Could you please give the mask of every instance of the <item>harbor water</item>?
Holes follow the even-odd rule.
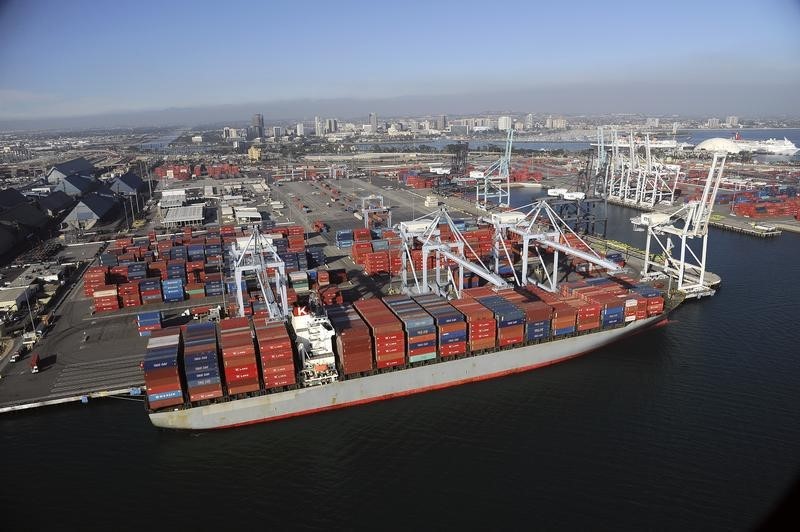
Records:
[[[150,425],[141,403],[114,399],[0,416],[1,467],[6,484],[0,496],[5,529],[182,529],[198,523],[205,529],[245,525],[252,528],[381,530],[408,529],[677,530],[742,530],[752,528],[781,498],[800,468],[800,365],[797,330],[800,235],[785,234],[775,239],[758,239],[712,229],[709,268],[723,278],[723,288],[711,299],[686,303],[673,314],[669,324],[576,359],[525,374],[306,417],[224,431],[187,433],[158,430]],[[641,244],[642,235],[629,230],[628,219],[637,212],[611,207],[609,237]]]
[[[667,132],[655,133],[653,137],[662,140],[669,140],[674,139],[679,142],[686,142],[692,145],[696,145],[707,139],[718,137],[725,138],[732,138],[738,130],[742,138],[748,140],[787,139],[800,147],[800,129],[794,128],[770,129],[749,129],[706,129],[684,130],[674,137]],[[577,152],[591,148],[591,142],[596,142],[596,133],[592,132],[588,138],[582,140],[564,141],[548,141],[530,140],[524,136],[515,140],[513,144],[514,149],[523,150],[543,151],[562,150],[566,152]],[[416,146],[422,146],[442,150],[457,141],[447,139],[413,140],[366,143],[357,143],[359,149],[365,151],[373,151],[374,147],[394,149],[410,149]],[[505,147],[505,139],[471,139],[469,145],[471,150],[481,150],[489,147],[500,148]],[[754,159],[760,162],[767,163],[785,162],[790,159],[794,161],[800,160],[800,151],[792,157],[777,155],[755,155]],[[624,131],[618,131],[622,137],[628,134]],[[605,142],[610,142],[608,137]],[[610,130],[606,131],[610,135]]]

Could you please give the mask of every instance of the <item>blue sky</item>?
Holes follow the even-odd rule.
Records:
[[[800,87],[800,3],[796,0],[733,1],[571,2],[368,1],[245,2],[241,1],[38,1],[0,0],[0,119],[76,116],[120,111],[313,98],[380,98],[414,95],[462,95],[602,85],[622,89],[620,107],[624,107],[624,87],[632,82],[652,86],[656,100],[661,87],[696,84],[705,90]],[[795,101],[790,96],[785,103],[787,114]]]

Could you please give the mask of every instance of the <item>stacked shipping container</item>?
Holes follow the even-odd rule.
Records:
[[[383,368],[405,364],[406,350],[406,341],[401,321],[387,307],[379,298],[356,301],[353,305],[370,329],[372,341],[372,349],[375,359],[375,363],[378,368]]]
[[[140,336],[150,336],[152,331],[158,330],[162,328],[162,313],[157,311],[155,312],[146,312],[137,314],[137,328]]]
[[[255,348],[249,318],[230,318],[220,321],[220,343],[225,380],[229,395],[233,395],[256,391],[260,388]]]
[[[373,370],[373,357],[371,347],[372,341],[369,328],[354,308],[348,305],[339,305],[328,308],[327,313],[332,324],[337,333],[335,347],[343,375],[349,375]]]
[[[156,409],[183,404],[184,399],[179,372],[179,361],[180,331],[176,329],[165,329],[158,332],[149,339],[142,367],[143,367],[147,399],[151,409]]]
[[[469,351],[479,351],[495,347],[496,343],[496,323],[493,312],[488,309],[475,300],[469,297],[451,301],[451,305],[458,310],[465,316],[468,327],[468,347]]]
[[[467,350],[467,324],[464,319],[464,315],[445,300],[434,294],[415,296],[414,300],[434,319],[437,331],[437,350],[440,357],[445,358],[458,355],[465,354]]]
[[[223,393],[219,365],[216,332],[216,327],[214,323],[193,323],[186,326],[183,334],[184,344],[183,356],[185,377],[190,401],[194,402],[221,397]]]
[[[264,385],[266,389],[292,385],[296,383],[296,375],[294,363],[294,353],[291,339],[285,324],[281,322],[271,322],[264,318],[257,318],[253,320],[263,376]]]

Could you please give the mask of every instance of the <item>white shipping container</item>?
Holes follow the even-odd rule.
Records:
[[[94,291],[94,297],[107,297],[119,295],[116,288],[113,289],[103,290],[98,290]]]
[[[179,344],[179,340],[180,336],[176,334],[176,335],[153,337],[149,339],[147,347],[150,348],[165,347],[163,346],[175,345]]]

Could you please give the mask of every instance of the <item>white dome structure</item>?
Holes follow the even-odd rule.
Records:
[[[722,152],[726,152],[730,154],[738,154],[742,149],[734,140],[730,139],[717,137],[708,139],[701,142],[693,149],[697,151]]]

